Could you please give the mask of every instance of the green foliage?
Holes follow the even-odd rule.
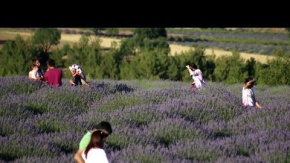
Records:
[[[0,52],[0,76],[14,75],[18,74],[23,75],[27,75],[31,68],[31,60],[37,53],[36,49],[32,46],[29,45],[29,42],[25,41],[20,35],[17,35],[13,41],[6,41]]]
[[[60,67],[65,67],[65,57],[66,57],[70,50],[70,46],[69,44],[65,44],[61,49],[58,48],[50,54],[50,58],[53,58],[55,61],[57,66]]]
[[[245,78],[249,76],[256,76],[256,70],[257,72],[256,67],[257,63],[254,58],[251,57],[249,60],[247,60],[244,66],[245,76],[246,74]]]
[[[180,64],[179,58],[177,57],[170,57],[168,58],[169,62],[167,69],[166,75],[168,78],[169,79],[176,81],[178,81],[182,79],[182,74]]]
[[[190,50],[174,56],[168,56],[170,50],[167,38],[167,31],[163,28],[135,28],[133,37],[122,39],[119,48],[114,41],[109,49],[102,49],[100,38],[93,41],[87,36],[82,36],[80,40],[71,47],[67,43],[63,47],[48,53],[50,46],[59,44],[60,38],[60,34],[58,30],[54,28],[40,28],[36,29],[31,41],[29,39],[25,41],[18,34],[13,41],[6,41],[0,52],[0,76],[17,75],[15,74],[27,75],[31,68],[31,58],[40,58],[42,69],[46,69],[46,61],[49,57],[55,59],[57,67],[63,68],[64,78],[70,78],[71,74],[67,67],[75,63],[81,65],[88,79],[104,78],[113,79],[126,79],[175,80],[192,81],[185,66],[191,63],[195,63],[202,72],[205,80],[208,81],[234,83],[242,82],[245,77],[251,76],[256,78],[260,84],[276,85],[281,84],[290,85],[289,68],[289,64],[290,53],[278,47],[272,54],[278,58],[270,60],[266,64],[262,64],[253,59],[245,60],[241,58],[238,51],[233,51],[231,56],[222,56],[217,58],[205,56],[205,48],[197,46]],[[96,28],[93,30],[110,31],[114,34],[118,28]],[[224,29],[218,31],[225,32]]]
[[[120,51],[120,55],[123,56],[128,56],[132,55],[135,56],[136,54],[136,52],[135,43],[133,39],[124,39],[122,40],[121,41],[119,51]]]
[[[167,33],[165,28],[135,28],[134,31],[134,35],[138,35],[136,36],[141,39],[141,40],[145,38],[151,39],[155,39],[161,37],[167,38],[165,37],[167,37]]]
[[[131,66],[130,62],[125,60],[125,61],[122,62],[119,67],[120,69],[120,78],[123,79],[136,79],[135,75],[134,74],[135,70],[134,72],[134,68],[135,67]]]
[[[58,45],[60,43],[61,35],[60,31],[57,30],[59,29],[53,28],[40,28],[36,30],[32,37],[32,43],[35,45],[39,46],[40,49],[45,53],[47,53],[52,45]]]
[[[100,65],[100,72],[102,73],[102,77],[106,79],[110,78],[111,79],[118,79],[119,77],[119,73],[118,64],[116,58],[117,60],[117,56],[116,53],[110,53],[106,54],[106,55],[102,61]]]
[[[137,51],[157,51],[162,54],[168,55],[170,51],[170,49],[169,45],[167,41],[167,34],[165,28],[136,28],[134,31],[134,36],[125,41],[122,41],[121,44],[120,48],[121,54],[126,55],[135,55]]]
[[[98,39],[90,43],[90,38],[86,36],[82,36],[79,41],[80,42],[75,43],[72,48],[68,51],[66,60],[65,65],[68,68],[70,65],[75,64],[79,64],[82,68],[87,78],[93,78],[102,77],[101,73],[100,66],[102,60],[100,44],[100,40]],[[66,73],[70,76],[71,76],[69,71]]]
[[[142,43],[141,47],[139,44],[141,50],[143,51],[147,50],[148,51],[156,51],[160,53],[161,54],[163,54],[168,55],[170,52],[170,48],[168,43],[166,39],[167,38],[160,37],[155,39],[150,39],[144,38],[142,42]]]
[[[266,67],[261,67],[258,76],[260,81],[266,84],[271,85],[289,85],[290,83],[290,79],[289,75],[285,75],[290,73],[290,62],[289,58],[282,58],[278,57],[280,58],[273,59],[269,61]]]
[[[239,53],[237,51],[233,51],[232,56],[222,56],[216,59],[216,67],[214,71],[215,79],[220,82],[223,81],[229,83],[235,83],[243,81],[246,75],[244,74],[249,74],[244,67],[244,59],[241,58]]]
[[[139,79],[144,79],[155,80],[160,79],[162,73],[166,72],[162,64],[163,57],[159,55],[155,52],[142,52],[144,53],[140,54],[133,59],[132,62],[131,62],[134,69],[133,70],[136,78]]]

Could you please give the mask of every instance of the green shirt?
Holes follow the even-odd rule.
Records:
[[[79,149],[84,150],[86,148],[90,141],[92,133],[89,131],[82,137],[82,138],[79,144]]]

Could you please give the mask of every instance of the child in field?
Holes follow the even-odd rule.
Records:
[[[262,108],[258,102],[256,100],[255,95],[253,89],[252,89],[256,80],[253,78],[250,77],[245,79],[243,88],[242,93],[242,105],[246,107],[248,106],[253,107]]]
[[[73,78],[71,80],[70,78],[70,83],[73,85],[79,85],[77,84],[81,85],[83,84],[88,85],[88,82],[86,81],[86,77],[80,66],[76,64],[72,64],[74,65],[69,66],[69,68],[72,74]]]

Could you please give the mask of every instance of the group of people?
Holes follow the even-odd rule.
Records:
[[[109,163],[106,153],[104,149],[104,144],[105,140],[112,132],[112,128],[109,122],[103,121],[98,124],[90,129],[82,138],[79,144],[79,150],[75,153],[74,158],[78,163],[94,163],[92,162]],[[30,79],[39,80],[47,82],[49,85],[60,86],[62,85],[62,80],[63,74],[62,70],[55,67],[55,62],[52,58],[47,61],[47,69],[45,73],[40,67],[40,63],[38,59],[33,59],[32,61],[31,70],[28,75]],[[250,77],[245,79],[244,84],[242,91],[242,106],[249,107],[247,106],[253,107],[262,108],[258,101],[256,100],[255,95],[253,89],[256,79]],[[191,90],[199,90],[207,85],[203,78],[202,72],[195,64],[191,64],[186,66],[189,72],[190,76],[192,76],[193,81],[191,85]],[[70,79],[70,85],[82,85],[82,83],[87,84],[86,77],[80,66],[76,64],[72,64],[69,68],[72,74],[72,79]]]
[[[87,132],[82,138],[79,144],[79,149],[75,154],[74,159],[79,163],[96,163],[94,162],[103,163],[109,163],[106,152],[105,153],[104,146],[105,140],[112,132],[112,128],[110,123],[106,121],[103,121],[96,125],[90,128]],[[61,69],[55,67],[55,62],[52,58],[47,61],[47,70],[44,72],[40,67],[40,61],[37,59],[32,59],[31,68],[28,74],[29,79],[38,80],[43,81],[50,85],[55,86],[62,86],[62,81],[63,73]],[[84,84],[88,85],[88,82],[86,81],[86,77],[80,66],[76,64],[74,64],[68,67],[72,74],[72,79],[69,81],[71,85],[80,85]]]
[[[38,80],[43,81],[50,85],[55,86],[61,86],[62,84],[63,73],[62,69],[57,68],[55,67],[56,65],[54,60],[52,59],[48,59],[47,62],[47,69],[45,72],[41,69],[40,65],[40,61],[37,59],[32,59],[31,68],[28,75],[29,79]],[[74,65],[69,66],[69,70],[71,71],[72,75],[72,79],[70,79],[70,84],[74,86],[83,84],[85,85],[89,85],[86,79],[86,77],[80,66],[76,64],[72,64]]]
[[[245,79],[244,84],[242,91],[242,106],[247,107],[251,107],[262,108],[258,101],[257,102],[253,88],[253,87],[256,81],[254,78],[250,77],[249,77]],[[199,90],[205,87],[206,86],[206,82],[204,80],[202,75],[202,71],[194,64],[190,64],[192,65],[187,65],[186,68],[188,69],[190,76],[192,76],[193,81],[191,85],[191,90],[196,91],[194,90]]]

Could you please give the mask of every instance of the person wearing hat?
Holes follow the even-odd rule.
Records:
[[[107,137],[112,133],[112,128],[110,123],[106,121],[103,121],[99,123],[95,126],[92,126],[88,131],[82,138],[79,144],[79,148],[77,152],[75,153],[74,158],[77,162],[78,163],[84,163],[82,156],[83,151],[85,150],[89,143],[90,142],[92,133],[96,131],[101,131],[104,136]]]

